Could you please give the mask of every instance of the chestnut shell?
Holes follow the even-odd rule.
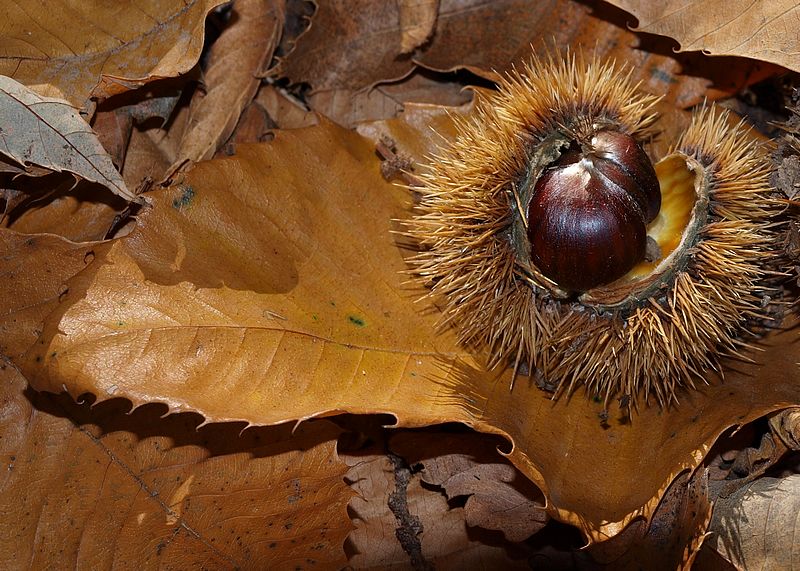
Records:
[[[657,216],[661,202],[659,183],[653,166],[646,153],[634,138],[622,132],[603,130],[595,133],[587,143],[572,142],[559,158],[548,166],[536,182],[527,213],[531,260],[543,274],[567,291],[582,292],[611,282],[623,276],[645,257],[647,239],[645,226]]]

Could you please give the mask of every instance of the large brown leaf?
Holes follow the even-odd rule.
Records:
[[[196,428],[200,420],[194,415],[177,415],[164,421],[160,407],[143,407],[129,414],[122,401],[112,401],[92,410],[63,398],[24,392],[25,382],[10,365],[0,364],[0,455],[4,460],[0,478],[0,505],[5,523],[0,528],[0,566],[4,569],[84,568],[101,569],[138,567],[149,568],[294,568],[299,564],[338,569],[346,562],[342,545],[350,527],[345,509],[352,494],[342,480],[346,468],[335,455],[337,429],[325,421],[309,423],[293,432],[289,426],[282,429],[251,429],[241,436],[241,425]]]
[[[638,20],[636,31],[667,36],[676,39],[682,51],[701,50],[710,55],[736,55],[777,64],[795,71],[800,71],[800,54],[797,49],[797,22],[800,17],[800,7],[794,0],[782,0],[762,2],[720,0],[702,1],[668,0],[661,2],[653,2],[638,0],[608,0],[613,4],[635,15]]]
[[[510,440],[509,459],[545,493],[550,515],[578,526],[594,541],[618,533],[633,517],[651,515],[665,489],[679,472],[697,466],[712,443],[724,429],[798,402],[800,374],[796,365],[795,331],[771,335],[754,364],[728,362],[724,383],[711,376],[709,386],[682,394],[677,408],[644,407],[631,419],[579,394],[556,401],[521,378],[510,392],[510,372],[484,372],[480,357],[457,345],[452,331],[436,329],[437,309],[417,300],[423,292],[405,282],[404,244],[392,232],[409,213],[410,193],[383,180],[372,143],[358,135],[323,121],[318,127],[278,133],[273,143],[240,147],[236,157],[198,164],[182,184],[150,194],[151,206],[141,213],[137,230],[98,253],[95,262],[69,282],[69,291],[49,318],[39,342],[19,364],[37,389],[125,397],[137,404],[159,400],[173,410],[196,410],[210,422],[236,420],[259,424],[272,424],[343,412],[393,414],[404,427],[456,421]],[[387,124],[388,133],[411,157],[431,146],[430,126],[446,137],[450,120],[438,109],[423,106],[421,114]]]
[[[108,4],[99,0],[60,0],[48,2],[45,8],[35,0],[22,0],[6,4],[0,30],[4,46],[0,58],[0,74],[9,76],[35,90],[41,95],[66,99],[79,108],[91,97],[103,98],[141,85],[153,79],[176,76],[187,71],[196,63],[202,49],[206,14],[223,0],[137,0]]]

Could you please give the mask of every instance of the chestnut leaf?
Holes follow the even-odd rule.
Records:
[[[727,362],[724,383],[712,375],[697,391],[681,393],[679,406],[664,410],[655,405],[641,408],[628,419],[626,407],[590,401],[580,393],[555,401],[524,377],[510,391],[510,371],[485,371],[480,358],[456,343],[453,332],[437,328],[438,311],[403,274],[410,247],[397,233],[414,200],[408,190],[383,180],[372,141],[323,120],[317,127],[279,133],[271,143],[240,146],[237,156],[198,164],[178,185],[146,194],[152,204],[139,215],[137,229],[98,252],[95,261],[68,282],[69,291],[46,321],[39,342],[18,363],[35,389],[79,395],[90,391],[101,400],[122,396],[137,405],[155,401],[166,404],[170,411],[197,411],[209,422],[242,421],[258,425],[270,425],[341,413],[389,413],[401,427],[459,422],[509,440],[508,459],[543,491],[550,516],[577,526],[594,542],[617,533],[637,516],[649,517],[677,473],[696,467],[722,431],[798,402],[800,379],[791,331],[774,333],[762,343],[764,352],[752,354],[757,363]],[[452,133],[452,121],[441,108],[408,106],[403,119],[377,124],[362,132],[392,137],[400,153],[419,161],[439,137]]]

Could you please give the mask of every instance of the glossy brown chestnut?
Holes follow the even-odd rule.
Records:
[[[659,183],[652,164],[642,148],[633,137],[620,132],[605,130],[595,133],[587,143],[574,142],[544,172],[536,182],[528,210],[528,232],[532,261],[543,274],[567,291],[583,292],[620,278],[644,258],[646,247],[646,225],[657,216],[661,202]]]

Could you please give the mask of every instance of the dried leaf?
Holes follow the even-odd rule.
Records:
[[[132,115],[124,108],[95,113],[93,120],[92,128],[103,148],[107,150],[108,154],[116,168],[121,171],[125,161],[127,149],[134,123]]]
[[[529,58],[532,44],[536,49],[571,46],[591,46],[601,59],[612,59],[632,65],[634,80],[641,81],[643,90],[665,96],[667,103],[683,108],[739,90],[742,86],[762,78],[751,61],[726,61],[724,67],[703,57],[673,55],[669,44],[653,45],[652,38],[642,40],[627,28],[627,14],[602,4],[587,4],[566,0],[551,0],[533,3],[526,0],[503,0],[492,2],[480,0],[441,0],[433,38],[410,57],[402,57],[402,36],[398,4],[392,0],[337,0],[320,4],[308,32],[299,38],[295,50],[287,56],[282,69],[293,82],[310,84],[314,91],[343,90],[358,91],[380,83],[405,77],[417,64],[440,72],[465,68],[490,79]]]
[[[0,123],[3,127],[0,133],[0,153],[24,166],[31,164],[56,172],[69,172],[85,180],[103,185],[114,193],[128,200],[136,200],[135,194],[130,192],[91,128],[66,101],[43,97],[10,78],[0,76]]]
[[[127,183],[132,187],[138,187],[143,178],[135,178],[130,180],[125,168],[128,148],[135,126],[146,124],[164,127],[174,112],[184,85],[178,81],[164,80],[151,83],[146,87],[110,99],[98,106],[92,122],[92,127],[103,145],[108,151]],[[173,119],[171,126],[176,123]]]
[[[778,436],[785,445],[791,450],[800,450],[800,408],[792,408],[780,412],[769,419],[769,426],[773,433]]]
[[[102,98],[138,87],[154,79],[178,76],[194,66],[202,49],[206,14],[224,0],[145,0],[115,4],[112,9],[100,0],[74,2],[63,0],[48,2],[46,10],[35,0],[22,0],[9,4],[6,8],[0,35],[4,37],[4,49],[0,59],[0,74],[10,76],[43,96],[64,98],[77,107],[85,106],[88,98]]]
[[[435,103],[441,105],[457,106],[470,102],[472,95],[462,84],[415,72],[400,82],[379,85],[366,91],[333,90],[317,92],[308,98],[309,104],[312,109],[346,127],[354,127],[363,122],[394,118],[403,111],[405,103]]]
[[[625,406],[610,411],[580,395],[555,401],[522,378],[510,392],[510,372],[486,372],[480,357],[457,345],[453,331],[436,329],[437,308],[417,300],[425,292],[404,282],[406,245],[391,233],[408,214],[413,196],[383,179],[373,145],[357,134],[324,121],[311,129],[278,132],[273,143],[239,147],[237,156],[198,164],[182,184],[147,194],[152,206],[139,214],[137,230],[100,253],[95,263],[69,281],[69,291],[46,322],[39,343],[18,363],[37,389],[125,397],[138,404],[160,400],[172,410],[194,410],[211,422],[238,420],[265,425],[344,412],[394,414],[402,426],[419,426],[453,421],[505,437],[514,444],[508,459],[544,492],[550,516],[577,526],[592,540],[613,536],[639,515],[648,519],[675,475],[699,464],[712,442],[733,423],[744,423],[797,402],[800,386],[793,331],[775,333],[763,342],[764,351],[753,355],[758,364],[728,362],[724,383],[711,376],[707,387],[680,394],[680,406],[667,410],[644,407],[630,420]],[[453,130],[443,109],[421,106],[421,116],[406,111],[403,121],[386,122],[384,129],[402,152],[421,161],[416,152],[432,148],[431,126],[444,137]]]
[[[269,84],[261,85],[253,103],[265,110],[272,121],[281,129],[293,129],[315,125],[318,123],[316,115],[312,112],[301,102],[283,90]]]
[[[67,180],[53,181],[53,187],[45,186],[47,192],[42,196],[31,197],[17,208],[9,218],[7,227],[23,234],[56,234],[74,242],[93,242],[105,239],[125,210],[128,203],[118,197],[98,192],[97,187],[81,182],[76,186],[69,176]]]
[[[708,55],[735,55],[774,63],[795,71],[800,71],[800,55],[797,49],[796,34],[789,30],[794,30],[800,17],[800,7],[792,0],[761,2],[717,0],[706,1],[669,0],[657,3],[638,0],[610,0],[614,4],[636,16],[639,23],[636,31],[672,37],[680,44],[680,51],[701,50]]]
[[[400,20],[401,38],[401,53],[406,54],[423,45],[433,34],[439,7],[439,0],[402,0],[398,6]]]
[[[622,533],[607,541],[590,547],[587,552],[600,568],[618,571],[638,571],[642,569],[642,563],[647,561],[647,569],[654,571],[671,571],[678,568],[688,571],[706,537],[706,533],[711,519],[712,507],[709,497],[707,473],[700,469],[692,477],[686,472],[674,480],[664,495],[649,525],[641,520],[634,522]]]
[[[353,466],[346,477],[358,495],[351,500],[350,507],[355,528],[348,538],[348,550],[352,552],[349,562],[355,569],[408,569],[412,562],[410,551],[415,555],[418,567],[433,566],[438,570],[457,569],[528,569],[527,562],[521,557],[513,559],[507,545],[497,545],[498,541],[488,541],[469,529],[465,520],[464,508],[448,506],[446,496],[423,487],[419,474],[408,472],[410,478],[399,486],[404,501],[398,502],[398,484],[395,477],[398,468],[387,455],[374,453],[344,456],[345,460]],[[407,517],[416,524],[418,534],[404,527],[396,514],[402,509],[407,510]]]
[[[419,517],[422,527],[420,538],[423,559],[439,570],[482,569],[488,571],[495,569],[529,569],[523,546],[514,550],[509,543],[504,543],[486,534],[475,533],[466,517],[466,508],[450,508],[444,495],[426,489],[422,484],[422,479],[414,476],[409,483],[407,490],[409,511]]]
[[[0,364],[0,454],[4,462],[0,483],[0,509],[7,525],[0,526],[0,568],[29,568],[76,567],[107,568],[138,566],[145,568],[292,568],[300,562],[322,568],[339,568],[346,563],[341,545],[350,529],[345,507],[353,494],[342,481],[345,469],[335,454],[337,429],[325,421],[305,424],[295,431],[291,428],[251,430],[240,436],[242,425],[197,428],[197,415],[181,415],[162,420],[160,407],[143,407],[126,415],[127,405],[116,400],[92,410],[57,397],[24,393],[25,383],[12,367]]]
[[[739,569],[800,569],[800,534],[797,515],[800,511],[800,475],[796,474],[782,479],[764,477],[750,483],[729,497],[719,499],[715,504],[710,530],[713,534],[706,542],[713,548]]]
[[[285,17],[285,0],[235,0],[230,23],[211,47],[201,89],[196,91],[192,100],[188,125],[183,134],[175,163],[168,170],[168,177],[187,161],[194,162],[210,158],[221,144],[225,142],[233,132],[242,112],[255,95],[265,67],[269,61],[278,42]]]
[[[95,259],[95,249],[104,247],[99,244],[85,243],[77,244],[54,235],[35,236],[22,234],[5,229],[0,229],[0,252],[4,253],[0,261],[0,354],[16,360],[35,343],[41,332],[41,324],[46,316],[56,308],[59,298],[66,290],[65,282],[83,269]]]
[[[168,123],[160,125],[144,125],[133,129],[127,151],[123,175],[126,181],[130,181],[138,184],[145,180],[159,181],[163,180],[168,168],[175,160],[182,135],[188,122],[189,112],[189,105],[180,105],[175,110]]]
[[[356,494],[350,502],[350,508],[354,529],[348,537],[348,551],[352,552],[348,561],[355,569],[367,569],[377,567],[387,570],[393,563],[399,567],[408,565],[409,558],[399,541],[395,532],[396,526],[395,516],[388,507],[389,496],[394,490],[394,470],[388,456],[380,454],[352,456],[343,458],[351,467],[346,476]]]
[[[464,507],[466,525],[501,531],[510,542],[521,542],[543,528],[549,519],[544,509],[544,496],[511,465],[500,457],[486,441],[471,435],[441,435],[435,439],[415,437],[407,433],[391,439],[391,447],[403,456],[411,464],[422,463],[422,481],[442,488],[449,499],[461,496],[469,496]]]

